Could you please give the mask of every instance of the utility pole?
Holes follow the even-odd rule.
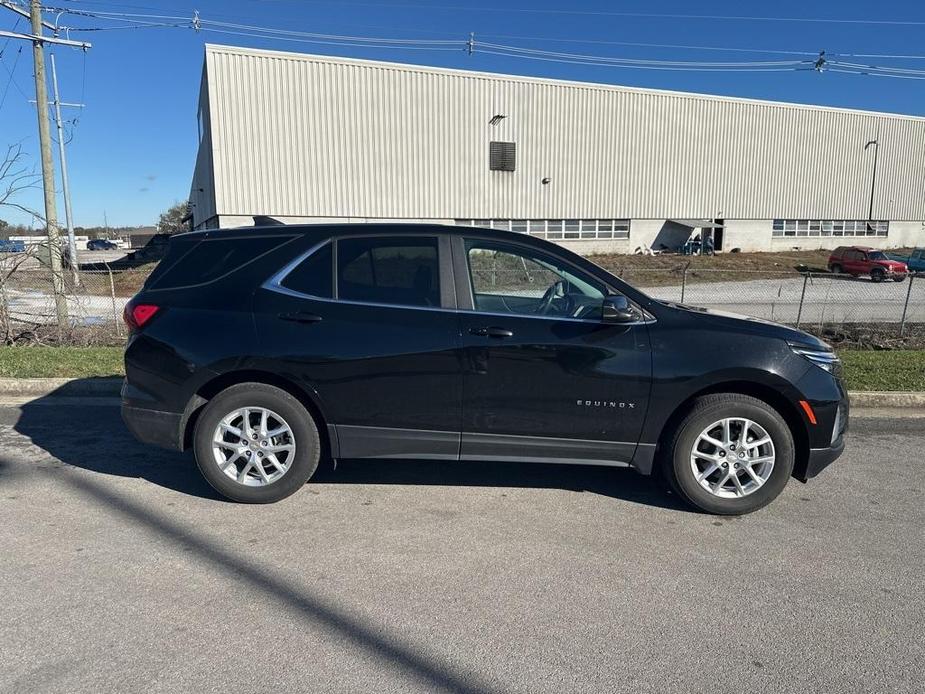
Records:
[[[67,305],[62,270],[61,252],[57,219],[54,166],[52,155],[50,130],[48,116],[48,100],[44,60],[43,27],[39,0],[30,0],[30,16],[32,28],[32,34],[38,38],[33,41],[33,49],[37,116],[38,120],[44,196],[44,205],[50,264],[58,325],[60,331],[68,325]]]
[[[68,235],[69,255],[73,281],[75,286],[79,285],[78,260],[76,243],[73,226],[68,174],[65,149],[64,134],[61,113],[61,103],[59,95],[54,52],[50,53],[56,124],[58,137],[59,159],[61,167],[62,186],[65,208],[65,213]]]
[[[0,32],[1,37],[31,41],[33,45],[37,120],[39,127],[46,231],[48,237],[49,259],[59,332],[68,326],[68,317],[57,220],[54,173],[48,112],[48,100],[44,60],[44,44],[48,43],[80,47],[84,49],[90,48],[91,44],[80,41],[44,36],[43,28],[56,29],[54,25],[42,20],[40,0],[30,0],[30,6],[28,11],[9,0],[0,0],[0,6],[30,20],[31,33],[18,33],[4,30]]]

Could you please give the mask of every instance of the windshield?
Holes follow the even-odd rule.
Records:
[[[888,260],[887,256],[882,252],[876,251],[878,252],[870,252],[867,257],[871,260]]]

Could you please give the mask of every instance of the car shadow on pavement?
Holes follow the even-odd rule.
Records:
[[[67,392],[75,392],[73,383],[67,389],[20,406],[20,415],[13,429],[64,464],[104,474],[145,479],[153,484],[186,494],[209,499],[222,500],[201,475],[190,452],[180,453],[138,443],[124,426],[115,399],[66,397]],[[629,469],[583,465],[560,465],[521,463],[423,461],[419,460],[339,460],[336,466],[330,461],[323,461],[311,482],[351,485],[368,484],[553,489],[592,493],[641,504],[675,510],[688,510],[661,480],[640,475]],[[93,385],[85,382],[84,390]]]
[[[36,399],[19,407],[20,414],[14,426],[15,431],[64,464],[98,473],[144,479],[156,485],[194,496],[218,500],[222,499],[202,477],[191,454],[166,450],[140,444],[131,435],[122,422],[116,398],[70,397],[66,393],[76,390],[73,384],[69,390]]]
[[[567,465],[507,462],[502,463],[473,461],[459,462],[408,460],[339,460],[335,467],[331,462],[319,469],[312,481],[327,484],[348,484],[481,487],[535,489],[553,489],[596,494],[635,503],[673,510],[690,510],[674,495],[660,478],[641,475],[630,469],[588,465]]]

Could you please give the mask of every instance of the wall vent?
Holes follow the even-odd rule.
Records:
[[[492,141],[490,144],[490,170],[495,171],[514,171],[516,164],[516,143],[508,142]]]

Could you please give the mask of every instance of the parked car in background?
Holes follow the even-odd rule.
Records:
[[[745,514],[772,502],[792,476],[806,482],[838,457],[844,448],[849,406],[836,355],[824,341],[792,327],[656,300],[560,245],[515,232],[438,225],[346,224],[199,231],[172,236],[165,256],[123,313],[130,331],[125,354],[126,377],[122,392],[122,418],[139,441],[181,450],[193,448],[201,473],[222,495],[241,502],[270,503],[294,493],[315,473],[320,457],[473,461],[587,464],[632,468],[646,475],[660,469],[682,497],[700,509],[717,514]]]
[[[891,260],[897,261],[905,263],[910,272],[925,272],[925,248],[917,248],[907,255],[903,255],[892,253],[886,253],[887,257]]]
[[[17,240],[0,239],[0,252],[5,253],[19,253],[25,251],[25,242]]]
[[[831,254],[828,261],[828,271],[838,274],[845,273],[856,277],[867,274],[873,282],[880,282],[889,279],[899,282],[905,280],[908,274],[908,268],[904,262],[890,259],[883,251],[867,247],[857,246],[843,246],[835,249]]]
[[[118,250],[118,244],[106,239],[92,239],[87,242],[86,246],[87,250],[93,251],[104,250]]]

